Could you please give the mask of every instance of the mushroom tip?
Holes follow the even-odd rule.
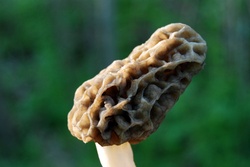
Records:
[[[93,78],[83,83],[76,91],[75,96],[74,105],[68,116],[68,122],[70,132],[79,139],[87,142],[92,140],[103,146],[108,145],[118,145],[126,142],[137,143],[145,139],[151,134],[156,131],[168,111],[172,108],[191,81],[193,76],[199,72],[203,67],[206,56],[206,43],[199,34],[187,25],[180,23],[174,23],[158,29],[152,35],[145,43],[136,47],[127,58],[114,62]]]

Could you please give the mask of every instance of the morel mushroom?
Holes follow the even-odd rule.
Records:
[[[192,77],[200,71],[203,67],[207,49],[206,43],[198,33],[188,26],[180,23],[168,25],[157,30],[152,35],[145,43],[136,47],[127,58],[115,61],[93,78],[83,83],[76,91],[74,101],[74,105],[68,116],[68,127],[72,135],[86,143],[90,141],[96,142],[100,159],[101,157],[101,148],[107,150],[111,145],[113,154],[118,147],[118,149],[126,145],[123,149],[130,151],[130,157],[128,161],[133,161],[133,157],[129,142],[135,144],[145,139],[151,134],[156,131],[166,114],[172,107],[191,81]],[[122,165],[123,156],[117,156],[119,164],[118,166]],[[101,159],[102,165],[105,166],[106,160]]]

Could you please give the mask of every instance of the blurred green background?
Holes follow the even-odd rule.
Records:
[[[250,58],[249,54],[250,40],[250,1],[244,0],[226,0],[222,1],[210,0],[110,0],[103,1],[99,0],[88,1],[84,0],[0,0],[0,145],[0,167],[7,167],[94,167],[100,166],[94,143],[85,144],[71,136],[67,128],[67,115],[73,104],[74,92],[81,83],[95,75],[114,60],[126,58],[134,47],[144,42],[158,28],[173,22],[180,22],[188,24],[198,32],[207,41],[208,47],[205,69],[195,77],[190,85],[174,107],[167,115],[160,128],[145,141],[133,147],[135,160],[138,167],[245,167],[250,166],[250,74]]]

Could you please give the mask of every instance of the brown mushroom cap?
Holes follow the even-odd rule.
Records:
[[[172,107],[191,81],[192,77],[202,69],[204,63],[206,50],[206,42],[202,39],[200,35],[187,25],[178,23],[171,24],[161,28],[154,32],[148,41],[141,45],[136,47],[128,57],[122,60],[116,60],[110,65],[93,78],[83,83],[75,92],[74,105],[68,116],[68,127],[72,135],[86,143],[92,140],[103,146],[116,144],[116,146],[125,142],[137,143],[145,139],[152,133],[156,131],[166,114]]]

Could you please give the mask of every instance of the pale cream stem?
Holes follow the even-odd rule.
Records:
[[[129,142],[127,142],[120,145],[104,146],[102,146],[97,143],[95,143],[100,161],[102,165],[102,167],[135,167],[135,165],[133,157],[133,152]]]

